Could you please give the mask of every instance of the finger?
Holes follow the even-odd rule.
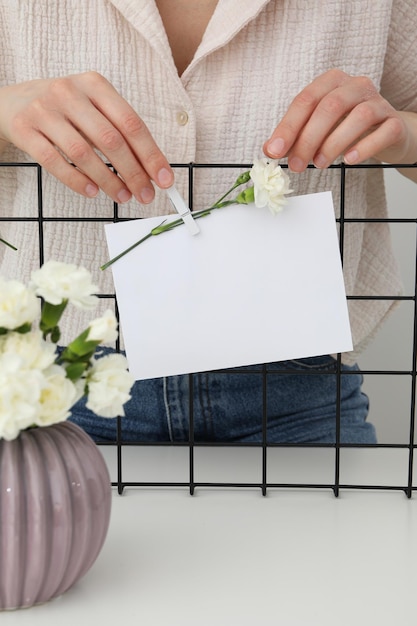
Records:
[[[290,169],[294,171],[303,171],[312,160],[317,167],[326,167],[332,162],[363,134],[384,120],[387,114],[387,108],[383,100],[376,92],[367,101],[363,102],[364,94],[360,81],[353,81],[347,85],[334,90],[320,101],[288,154],[288,161]]]
[[[17,146],[32,156],[41,166],[64,184],[74,191],[87,197],[94,197],[99,193],[99,188],[96,183],[83,173],[79,171],[69,163],[49,140],[39,132],[32,129],[26,133],[24,145],[20,146],[16,143]]]
[[[348,75],[341,71],[337,70],[330,70],[314,80],[295,97],[281,121],[278,125],[270,138],[264,145],[265,154],[273,158],[280,158],[286,155],[293,145],[318,104],[327,94],[343,84],[349,79]]]
[[[146,125],[134,110],[101,75],[93,75],[87,94],[94,105],[113,125],[127,142],[137,162],[150,179],[163,189],[172,185],[174,181],[174,175],[168,161],[156,143]],[[119,165],[118,170],[125,181],[135,175],[129,163],[126,173]],[[109,143],[116,142],[115,136],[110,135]],[[121,148],[116,147],[111,151],[114,158],[114,152]],[[138,173],[139,180],[143,180],[143,175]]]
[[[301,172],[306,168],[309,162],[313,161],[317,167],[326,167],[364,133],[368,131],[373,126],[382,122],[387,113],[387,103],[381,98],[371,81],[365,77],[357,77],[347,81],[323,97],[318,104],[288,153],[288,161],[289,167],[292,171]]]
[[[39,129],[52,145],[57,146],[64,156],[90,180],[116,202],[122,203],[128,201],[131,197],[131,193],[123,180],[112,171],[95,152],[89,141],[79,133],[77,129],[58,113],[50,112],[43,119]]]
[[[96,196],[99,191],[97,184],[82,172],[79,171],[69,163],[50,140],[38,129],[34,127],[30,120],[24,116],[17,116],[14,121],[13,128],[14,132],[13,137],[13,142],[16,147],[31,155],[33,159],[64,184],[74,191],[90,198]]]
[[[99,111],[89,104],[79,109],[73,117],[73,124],[77,124],[79,130],[111,163],[120,175],[129,191],[142,203],[148,203],[154,199],[154,189],[149,176],[143,166],[137,159],[122,133]],[[90,162],[88,158],[82,160],[73,161],[81,167],[88,175],[94,179],[107,194],[114,198],[118,193],[117,186],[121,186],[122,182],[119,177],[109,178],[103,177],[102,161],[96,158]],[[117,179],[118,184],[114,183]]]
[[[382,101],[371,100],[359,104],[337,125],[329,135],[317,149],[317,153],[313,156],[313,161],[316,167],[322,168],[326,167],[347,150],[351,150],[354,144],[358,142],[362,137],[374,133],[377,128],[387,120],[387,110]],[[387,141],[391,141],[391,137],[387,137]]]
[[[349,79],[348,75],[341,71],[337,70],[331,70],[315,79],[297,95],[291,103],[286,113],[274,131],[270,138],[264,145],[265,154],[273,158],[280,158],[286,155],[294,144],[298,136],[311,116],[320,101],[330,92],[338,87]]]
[[[344,157],[345,162],[352,165],[373,157],[377,156],[380,160],[384,161],[384,151],[398,144],[403,140],[404,134],[404,127],[399,119],[392,117],[384,121],[376,130],[360,140],[359,142],[349,148]]]

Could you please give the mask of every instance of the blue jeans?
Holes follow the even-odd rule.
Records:
[[[267,408],[267,443],[334,443],[336,438],[336,362],[331,356],[325,356],[268,364],[266,368],[268,373],[266,386]],[[262,366],[251,366],[224,371],[193,374],[193,398],[194,440],[208,442],[262,442],[262,415],[263,389]],[[189,441],[189,375],[183,375],[135,382],[132,392],[132,398],[125,406],[125,415],[122,419],[122,441],[153,442],[167,441],[180,442]],[[349,367],[343,365],[341,377],[341,443],[376,444],[375,428],[366,420],[368,412],[368,397],[361,391],[362,377],[357,366]],[[99,418],[87,409],[83,400],[74,407],[72,421],[84,428],[96,441],[116,441],[117,419]]]

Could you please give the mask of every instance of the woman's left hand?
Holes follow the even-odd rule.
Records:
[[[356,164],[373,157],[381,161],[393,163],[413,163],[417,161],[417,114],[410,112],[398,112],[380,94],[370,79],[362,76],[353,77],[340,70],[333,69],[319,76],[296,96],[270,138],[264,145],[264,153],[273,158],[288,157],[289,170],[302,173],[311,161],[317,168],[325,168],[342,155],[346,164]]]

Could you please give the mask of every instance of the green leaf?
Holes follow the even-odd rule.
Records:
[[[65,366],[67,378],[68,378],[73,382],[79,380],[86,370],[89,364],[84,362],[80,361],[82,362],[70,363],[66,366]]]
[[[66,353],[68,352],[74,356],[72,358],[86,357],[88,355],[92,356],[94,354],[96,347],[100,344],[100,340],[87,340],[89,333],[89,328],[87,328],[67,346],[62,355],[65,358]]]
[[[236,202],[240,204],[249,204],[253,202],[254,202],[254,187],[249,187],[239,193],[236,199]]]
[[[6,334],[10,332],[17,332],[23,334],[27,333],[31,331],[31,323],[27,322],[19,327],[13,329],[3,328],[5,327],[0,327],[0,336]]]
[[[151,235],[156,236],[162,233],[173,229],[177,226],[181,225],[183,222],[182,218],[168,223],[167,225],[165,222],[166,220],[156,227],[151,230]]]
[[[26,323],[15,329],[14,328],[14,332],[17,332],[23,334],[27,333],[31,331],[31,323],[28,322]]]
[[[50,330],[51,341],[56,344],[59,340],[61,336],[61,332],[60,331],[59,326],[55,326],[54,328]]]
[[[51,333],[58,325],[58,323],[68,303],[68,299],[64,299],[60,304],[56,305],[47,302],[43,302],[41,315],[40,328],[45,335]]]

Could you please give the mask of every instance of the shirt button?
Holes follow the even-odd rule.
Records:
[[[186,111],[180,111],[176,114],[176,118],[177,122],[180,126],[185,126],[188,122],[189,117]]]

